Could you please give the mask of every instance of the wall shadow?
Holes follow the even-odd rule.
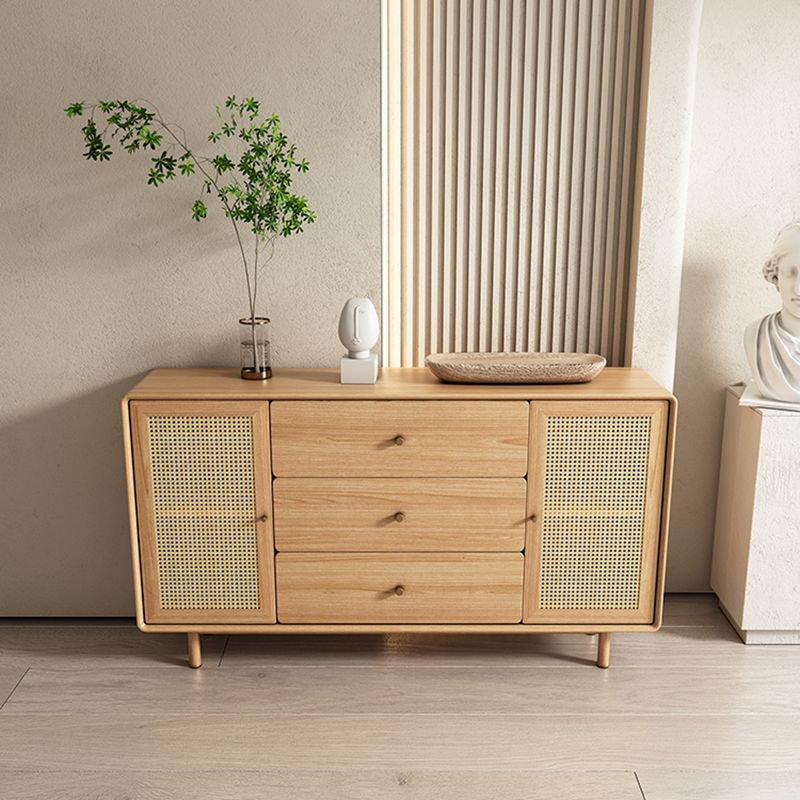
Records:
[[[0,425],[0,511],[3,557],[0,561],[0,616],[56,615],[69,616],[93,615],[101,608],[106,615],[132,615],[133,603],[119,399],[144,375],[138,373]],[[37,576],[36,586],[29,584],[33,575]]]
[[[674,391],[679,402],[670,532],[670,561],[681,561],[681,581],[668,580],[668,591],[695,591],[709,582],[726,387],[733,380],[716,354],[731,349],[723,343],[735,332],[729,329],[719,280],[719,275],[724,273],[724,264],[707,260],[698,263],[688,259],[685,265],[681,293]],[[739,320],[733,320],[733,327],[739,331]]]

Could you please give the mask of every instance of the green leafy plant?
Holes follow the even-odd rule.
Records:
[[[308,161],[299,156],[283,131],[277,114],[262,116],[260,102],[250,96],[240,100],[229,95],[222,106],[215,107],[219,125],[208,134],[207,141],[220,147],[213,155],[202,155],[189,148],[184,128],[166,122],[154,104],[139,100],[101,100],[92,105],[76,101],[63,110],[69,118],[82,117],[86,160],[103,162],[111,159],[114,143],[130,154],[151,150],[147,184],[157,188],[178,176],[201,180],[199,194],[191,209],[191,218],[198,222],[207,218],[206,198],[216,198],[233,227],[245,273],[251,321],[255,320],[258,290],[259,258],[265,247],[269,248],[268,261],[273,255],[275,238],[298,234],[316,218],[305,197],[292,192],[293,177],[309,169]],[[247,232],[254,237],[250,257],[244,245]],[[254,321],[252,327],[254,359],[258,353]]]

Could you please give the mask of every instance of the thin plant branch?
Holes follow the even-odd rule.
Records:
[[[113,153],[110,142],[120,145],[130,154],[141,150],[162,151],[152,157],[147,182],[156,188],[176,176],[203,176],[201,195],[192,205],[192,218],[199,222],[207,217],[208,211],[202,195],[214,193],[232,224],[244,271],[250,317],[254,368],[260,371],[262,356],[257,347],[256,320],[260,269],[273,258],[275,239],[303,232],[304,225],[314,223],[316,216],[303,196],[291,193],[293,176],[308,171],[308,161],[296,157],[296,146],[289,142],[276,115],[260,116],[260,103],[250,96],[240,99],[230,95],[225,101],[226,116],[216,107],[220,128],[209,132],[209,142],[237,144],[234,152],[219,152],[211,158],[197,153],[189,147],[185,129],[176,123],[167,123],[157,106],[148,100],[101,100],[92,106],[78,101],[64,109],[68,117],[88,117],[82,130],[86,147],[85,158],[99,162],[110,160]],[[247,225],[255,239],[251,263],[244,248],[242,225]],[[260,252],[265,243],[269,246],[269,255],[259,264]],[[98,129],[95,114],[105,114],[105,125]]]

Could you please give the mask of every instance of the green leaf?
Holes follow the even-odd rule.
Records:
[[[157,187],[163,183],[164,177],[162,173],[158,170],[152,167],[149,171],[147,184],[152,186]]]
[[[257,116],[259,109],[259,103],[255,99],[251,97],[247,97],[242,103],[243,109],[250,113],[251,118]]]
[[[211,162],[218,174],[230,171],[234,168],[234,164],[228,156],[224,154],[213,157]]]
[[[150,129],[147,125],[143,125],[138,131],[138,135],[143,147],[155,150],[157,146],[161,144],[162,139],[162,135],[157,132]]]
[[[207,217],[207,209],[205,205],[202,200],[198,199],[193,205],[192,210],[192,217],[195,221],[199,221]]]
[[[157,187],[178,175],[191,176],[212,166],[221,179],[201,177],[201,195],[214,195],[223,203],[223,213],[233,221],[240,221],[261,240],[300,233],[317,218],[304,196],[293,193],[293,179],[309,170],[309,162],[297,155],[297,149],[282,130],[279,117],[275,114],[259,118],[261,105],[254,97],[246,97],[239,101],[231,94],[225,101],[226,115],[217,107],[220,128],[209,133],[208,140],[224,148],[223,139],[237,137],[242,144],[228,152],[221,152],[209,157],[195,156],[190,151],[163,142],[165,135],[155,113],[144,106],[128,100],[101,100],[89,110],[98,110],[104,115],[105,125],[100,131],[82,101],[63,109],[68,117],[88,115],[82,130],[85,146],[84,155],[88,160],[105,161],[111,158],[112,150],[107,141],[115,140],[130,154],[142,149],[155,150],[147,176],[147,184]],[[197,200],[192,207],[192,218],[197,221],[207,218],[208,210],[203,200]]]

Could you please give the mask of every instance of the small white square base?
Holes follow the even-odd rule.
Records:
[[[378,356],[372,353],[367,359],[354,359],[346,357],[341,358],[340,363],[340,384],[376,384],[378,376]]]

